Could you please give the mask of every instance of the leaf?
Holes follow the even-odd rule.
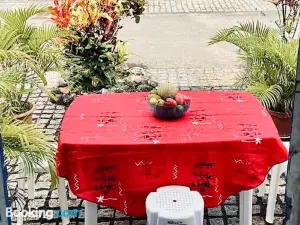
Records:
[[[140,21],[140,16],[136,16],[135,18],[135,22],[138,24]]]
[[[27,94],[32,93],[34,89],[32,88],[27,88],[29,89],[24,89],[20,91],[20,94],[23,95]]]
[[[91,43],[90,42],[86,45],[85,49],[90,50],[88,49],[92,49],[92,47],[93,47]]]

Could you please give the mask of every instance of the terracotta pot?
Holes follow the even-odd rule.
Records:
[[[268,110],[269,114],[270,114],[277,129],[279,133],[280,137],[289,137],[291,132],[292,120],[292,114],[290,113],[275,112],[270,110]]]
[[[27,112],[17,115],[17,119],[22,120],[26,123],[31,124],[32,124],[32,115],[36,108],[35,105],[36,104],[30,103],[30,110],[27,111]]]

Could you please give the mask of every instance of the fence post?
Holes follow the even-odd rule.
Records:
[[[299,44],[298,53],[298,59],[296,76],[295,91],[294,96],[293,117],[292,128],[290,146],[288,166],[287,177],[286,194],[285,198],[286,202],[286,214],[285,225],[300,225],[300,46]]]
[[[11,219],[10,217],[6,217],[6,207],[10,207],[9,201],[8,199],[7,180],[8,175],[4,160],[4,152],[2,144],[2,138],[0,134],[0,169],[1,167],[0,174],[0,225],[11,225]]]

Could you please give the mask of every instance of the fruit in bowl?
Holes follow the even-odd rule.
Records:
[[[183,117],[189,108],[190,106],[191,101],[190,97],[187,96],[178,92],[178,91],[175,87],[170,84],[162,84],[157,87],[157,89],[154,89],[148,94],[147,99],[151,110],[155,116],[160,118],[167,119],[174,119]]]

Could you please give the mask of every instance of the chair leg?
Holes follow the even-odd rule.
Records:
[[[243,225],[244,221],[244,204],[245,206],[244,200],[244,196],[242,192],[240,192],[239,195],[239,225]]]
[[[63,178],[59,178],[58,185],[58,193],[59,197],[60,207],[63,213],[66,210],[68,210],[68,203],[67,199],[66,192],[65,180]],[[69,224],[70,223],[70,219],[66,217],[62,217],[62,224],[65,225]]]
[[[242,225],[252,225],[252,206],[253,190],[248,190],[250,191],[244,191],[240,192],[240,220],[239,224]]]
[[[97,211],[98,207],[97,204],[91,202],[85,201],[85,225],[97,225]]]
[[[25,182],[26,174],[23,167],[21,167],[19,172],[18,183],[18,191],[24,198],[25,190]],[[18,211],[22,211],[24,207],[25,201],[25,199],[23,198],[21,198],[21,201],[17,201],[16,206],[16,207]],[[23,223],[24,218],[22,216],[18,216],[20,217],[17,217],[17,225],[22,225]]]
[[[274,166],[271,171],[270,189],[269,192],[267,207],[266,214],[266,221],[269,223],[273,223],[274,221],[274,214],[276,202],[278,186],[280,178],[280,172],[282,168],[280,167],[284,166],[284,164],[281,164]]]
[[[265,195],[266,189],[267,177],[262,184],[258,187],[258,191],[257,196],[259,197],[263,197]]]
[[[28,174],[27,174],[28,190],[28,199],[32,199],[30,200],[34,199],[35,195],[35,174],[32,175]]]

